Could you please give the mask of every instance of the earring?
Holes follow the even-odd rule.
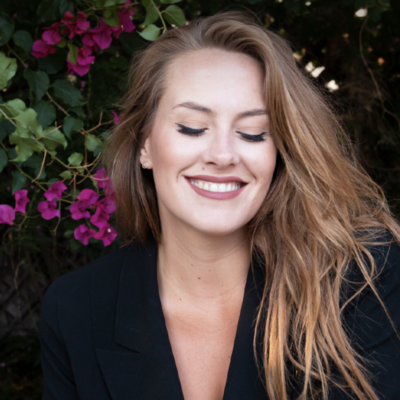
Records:
[[[147,169],[148,167],[148,162],[147,161],[143,163],[142,166],[143,169]]]

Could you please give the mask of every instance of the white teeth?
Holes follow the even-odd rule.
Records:
[[[240,189],[241,185],[236,183],[227,183],[229,184],[223,183],[219,184],[200,180],[194,180],[190,179],[191,184],[204,190],[210,191],[213,192],[228,192]]]

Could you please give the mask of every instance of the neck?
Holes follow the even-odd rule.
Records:
[[[161,297],[172,296],[192,302],[224,302],[228,298],[243,292],[250,263],[250,248],[244,229],[224,236],[209,235],[181,227],[174,226],[174,229],[163,228],[162,241],[158,249],[158,283]]]

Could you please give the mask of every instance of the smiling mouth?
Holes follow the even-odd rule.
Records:
[[[246,184],[242,182],[227,182],[221,183],[211,182],[203,180],[190,178],[187,178],[191,184],[201,189],[211,192],[232,192],[238,190],[243,186]]]

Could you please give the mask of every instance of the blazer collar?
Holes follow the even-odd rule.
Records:
[[[122,400],[129,397],[124,397],[123,393],[134,390],[138,399],[151,400],[161,399],[184,400],[179,378],[165,322],[157,284],[157,244],[154,240],[145,247],[128,245],[120,276],[118,296],[116,308],[114,331],[114,342],[134,352],[130,354],[125,352],[97,349],[97,357],[106,380],[113,400]],[[263,287],[263,270],[254,259],[255,275],[249,269],[234,345],[223,400],[230,400],[248,398],[255,400],[268,399],[266,392],[261,382],[255,362],[253,348],[254,322]],[[121,378],[121,374],[125,376],[128,368],[137,375],[130,374],[128,379]],[[136,391],[140,385],[140,394]]]

